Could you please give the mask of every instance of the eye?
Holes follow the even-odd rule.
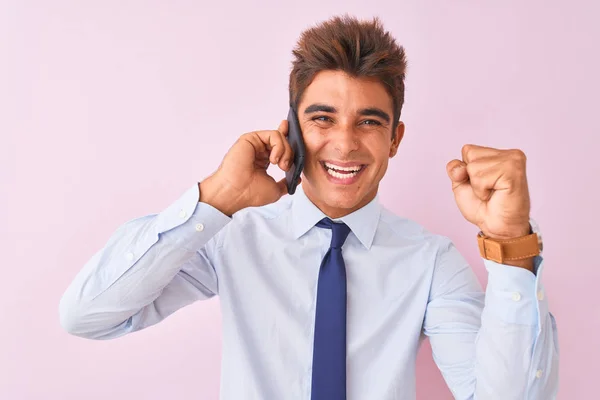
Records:
[[[383,125],[378,121],[373,119],[370,119],[362,121],[362,124],[367,125],[372,125],[374,126],[379,125]]]
[[[325,122],[329,122],[332,120],[329,117],[325,116],[316,116],[311,119],[314,121]]]

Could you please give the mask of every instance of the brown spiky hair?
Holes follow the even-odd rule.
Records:
[[[393,36],[383,28],[381,21],[377,17],[370,20],[362,20],[347,15],[334,17],[304,31],[292,53],[294,57],[289,82],[289,104],[297,110],[303,94],[318,72],[325,70],[335,70],[342,71],[353,77],[366,77],[378,79],[384,86],[392,98],[393,106],[393,133],[394,135],[404,102],[405,78],[407,63],[404,48],[397,44]]]

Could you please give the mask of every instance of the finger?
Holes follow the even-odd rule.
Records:
[[[496,190],[504,190],[509,188],[503,183],[507,181],[505,178],[507,171],[505,164],[505,159],[498,157],[486,157],[470,163],[466,167],[471,185],[476,196],[482,200],[487,201]]]
[[[294,152],[290,143],[287,139],[288,134],[289,130],[289,125],[287,119],[282,120],[277,129],[282,134],[285,147],[285,151],[279,163],[279,168],[285,171],[289,169],[293,162],[294,158]]]
[[[262,131],[253,132],[256,136],[264,145],[269,152],[269,159],[272,164],[278,164],[282,156],[285,152],[285,148],[282,134],[276,130],[266,130]]]
[[[283,155],[282,156],[279,165],[279,167],[284,171],[290,170],[289,169],[293,163],[294,157],[294,152],[288,140],[287,141],[287,137],[282,134],[282,142],[283,140],[285,150]],[[287,130],[286,133],[287,135]]]
[[[459,160],[455,159],[448,163],[446,167],[447,169],[447,173],[453,184],[453,189],[458,185],[464,182],[467,182],[469,178],[465,163]]]
[[[527,179],[525,161],[524,155],[520,156],[523,152],[518,151],[508,151],[499,156],[488,157],[480,159],[467,165],[467,167],[471,180],[481,180],[481,185],[485,184],[487,188],[497,190],[507,190],[511,191],[527,186]]]
[[[282,121],[277,132],[279,136],[282,146],[276,149],[277,153],[278,161],[274,162],[284,171],[287,171],[291,165],[293,161],[293,151],[285,135],[287,134],[287,121]],[[283,129],[283,132],[280,130]]]
[[[268,156],[268,155],[264,157],[257,157],[255,160],[255,168],[262,169],[268,169],[270,162]]]
[[[243,135],[240,139],[245,141],[251,144],[253,148],[255,153],[254,158],[261,157],[265,154],[269,154],[270,149],[268,149],[266,144],[261,138],[258,132],[251,132]]]
[[[484,157],[496,156],[502,152],[502,150],[497,149],[489,147],[479,146],[471,144],[468,144],[463,146],[461,151],[462,155],[462,161],[468,164],[469,163],[477,160]]]
[[[274,133],[272,139],[276,144],[273,150],[275,154],[275,159],[274,164],[278,164],[279,168],[285,171],[286,170],[285,166],[288,161],[290,148],[288,141],[280,131],[274,131],[277,133]],[[288,154],[288,156],[286,159],[286,154]]]
[[[288,132],[288,121],[286,120],[282,120],[277,130],[283,134],[285,136],[287,136]]]

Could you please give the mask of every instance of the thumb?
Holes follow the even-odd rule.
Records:
[[[280,191],[280,197],[284,195],[288,194],[287,183],[286,178],[284,178],[277,182],[277,185]],[[298,184],[300,184],[302,180],[301,178],[298,178]]]
[[[287,182],[285,177],[277,182],[277,186],[279,190],[279,197],[281,197],[288,193],[287,188]]]
[[[455,184],[459,184],[468,181],[469,177],[465,163],[459,160],[454,160],[447,164],[447,173],[449,177]]]

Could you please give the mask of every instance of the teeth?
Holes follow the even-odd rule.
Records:
[[[334,164],[332,164],[325,162],[325,166],[329,169],[334,169],[340,171],[356,172],[360,170],[362,168],[361,166],[345,167],[338,166]]]
[[[338,178],[339,179],[346,179],[351,178],[357,175],[358,173],[358,171],[347,173],[343,173],[337,172],[331,169],[327,168],[327,173],[334,177]]]

